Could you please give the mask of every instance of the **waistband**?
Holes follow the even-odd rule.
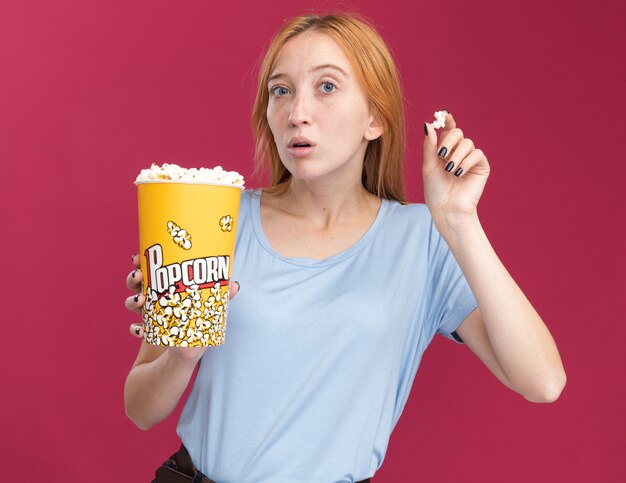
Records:
[[[163,465],[172,468],[185,475],[188,476],[193,483],[216,483],[216,482],[200,472],[193,464],[192,460],[187,450],[182,443],[181,446],[177,453],[173,454]],[[369,478],[355,483],[371,483],[371,479]],[[157,469],[157,477],[152,483],[159,483],[159,475]]]

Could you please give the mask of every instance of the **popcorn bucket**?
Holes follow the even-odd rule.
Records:
[[[144,276],[143,291],[145,302],[143,310],[144,341],[154,345],[190,347],[201,346],[217,346],[224,343],[229,296],[229,289],[241,192],[243,187],[223,184],[192,181],[152,180],[135,182],[138,189],[139,228],[141,269]]]

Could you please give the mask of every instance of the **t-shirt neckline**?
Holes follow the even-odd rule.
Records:
[[[274,251],[265,235],[262,227],[260,211],[260,204],[262,189],[253,190],[253,196],[250,197],[251,211],[256,238],[266,251],[276,258],[290,264],[308,267],[322,267],[336,264],[352,256],[366,246],[376,234],[380,228],[387,214],[390,201],[381,197],[381,203],[377,214],[374,220],[364,235],[351,246],[344,250],[330,257],[323,259],[316,259],[296,257],[292,258],[284,257]]]

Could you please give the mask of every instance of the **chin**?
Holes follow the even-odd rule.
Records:
[[[332,175],[332,171],[325,170],[321,170],[319,165],[313,165],[305,166],[299,165],[301,166],[292,166],[291,169],[287,168],[291,174],[294,179],[305,181],[310,181],[318,179],[322,179],[330,175]]]
[[[288,156],[280,159],[289,159],[288,163],[283,162],[283,166],[289,171],[293,178],[304,181],[311,181],[330,177],[345,176],[345,171],[342,175],[342,167],[347,168],[346,164],[342,164],[330,166],[322,161],[313,157],[299,158],[292,158]]]

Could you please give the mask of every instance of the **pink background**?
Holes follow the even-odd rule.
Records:
[[[496,252],[545,321],[559,346],[569,381],[556,404],[534,405],[501,385],[470,351],[438,336],[425,355],[410,398],[375,481],[462,481],[553,482],[626,481],[624,343],[626,333],[623,304],[625,261],[623,138],[625,103],[624,3],[617,1],[429,2],[373,1],[350,2],[275,0],[271,2],[154,1],[18,1],[0,4],[0,158],[2,165],[2,365],[4,387],[0,401],[2,481],[123,482],[150,481],[155,469],[178,445],[174,429],[179,411],[146,433],[136,428],[124,415],[123,384],[139,345],[128,333],[128,324],[140,319],[124,309],[125,278],[138,243],[134,176],[152,162],[176,162],[185,166],[218,165],[244,173],[251,188],[263,181],[249,179],[253,149],[249,118],[259,57],[281,20],[307,10],[343,8],[359,11],[375,21],[395,52],[406,91],[409,139],[406,176],[411,201],[422,202],[421,165],[422,125],[437,109],[449,108],[461,129],[486,153],[493,170],[479,206],[480,219]]]

